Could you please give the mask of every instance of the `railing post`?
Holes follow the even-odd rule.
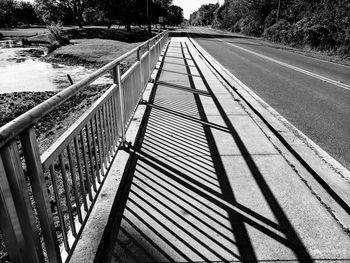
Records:
[[[143,75],[142,66],[141,56],[140,52],[140,48],[138,48],[137,53],[137,59],[139,63],[140,71],[140,89],[143,89],[144,87]]]
[[[148,59],[147,57],[149,65],[149,70],[148,74],[151,75],[151,60],[150,45],[150,41],[147,42],[148,55]]]
[[[33,127],[31,127],[21,134],[21,139],[23,150],[28,172],[28,176],[31,182],[31,186],[33,191],[33,196],[35,201],[39,219],[41,224],[42,234],[44,238],[48,259],[50,263],[53,262],[58,263],[62,262],[57,237],[55,231],[52,212],[49,203],[49,199],[48,195],[42,167],[41,162],[39,149],[37,143],[35,132]]]
[[[26,257],[24,252],[26,246],[19,220],[11,192],[8,180],[7,179],[5,169],[0,154],[0,219],[0,226],[9,256],[11,261],[25,263]]]
[[[157,62],[159,59],[161,48],[161,37],[160,35],[158,42],[157,47],[158,45],[158,49],[157,49],[158,51],[157,54],[158,52],[157,57]]]
[[[121,121],[121,147],[125,147],[127,143],[126,141],[125,128],[125,112],[124,97],[124,93],[122,85],[121,75],[121,71],[120,64],[116,64],[118,65],[114,68],[113,69],[113,76],[114,84],[117,84],[118,86],[119,100],[119,106]]]
[[[18,224],[14,230],[22,232],[18,234],[18,241],[20,246],[24,241],[24,247],[18,247],[22,251],[23,248],[23,259],[27,262],[43,262],[44,259],[35,220],[31,206],[27,185],[24,174],[16,140],[13,140],[1,148],[0,152],[4,168],[4,172],[6,175],[13,198],[13,202],[18,218]]]

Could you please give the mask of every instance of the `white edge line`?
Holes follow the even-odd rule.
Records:
[[[350,91],[350,86],[346,84],[340,82],[311,72],[286,63],[280,61],[269,57],[250,50],[239,46],[229,42],[216,38],[219,41],[227,44],[244,51],[255,55],[262,58],[278,64],[296,71],[307,75],[318,79],[331,84]]]

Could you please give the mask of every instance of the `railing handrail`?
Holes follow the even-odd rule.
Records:
[[[4,146],[8,141],[17,136],[22,132],[41,118],[46,115],[64,102],[75,94],[80,90],[90,84],[97,79],[107,72],[110,71],[123,61],[125,59],[136,52],[143,47],[149,43],[165,34],[168,31],[165,31],[139,45],[113,61],[107,64],[101,68],[97,70],[89,76],[63,90],[47,100],[41,103],[25,113],[1,127],[0,128],[0,148]]]

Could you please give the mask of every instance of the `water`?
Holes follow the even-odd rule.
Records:
[[[28,91],[34,92],[43,91],[55,91],[63,89],[70,85],[67,76],[68,73],[75,83],[91,74],[93,71],[81,66],[67,66],[59,64],[43,62],[39,58],[44,55],[44,48],[7,48],[0,48],[0,93],[4,93]],[[93,82],[96,84],[112,83],[110,76],[105,76]]]

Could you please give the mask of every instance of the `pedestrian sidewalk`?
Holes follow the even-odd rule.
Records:
[[[103,261],[116,262],[177,262],[278,261],[294,260],[309,262],[313,260],[350,260],[350,238],[310,191],[304,183],[242,106],[239,100],[229,93],[201,58],[187,38],[172,38],[165,52],[143,119],[135,145],[129,149],[130,156],[115,200],[113,221],[108,231],[108,250]]]

